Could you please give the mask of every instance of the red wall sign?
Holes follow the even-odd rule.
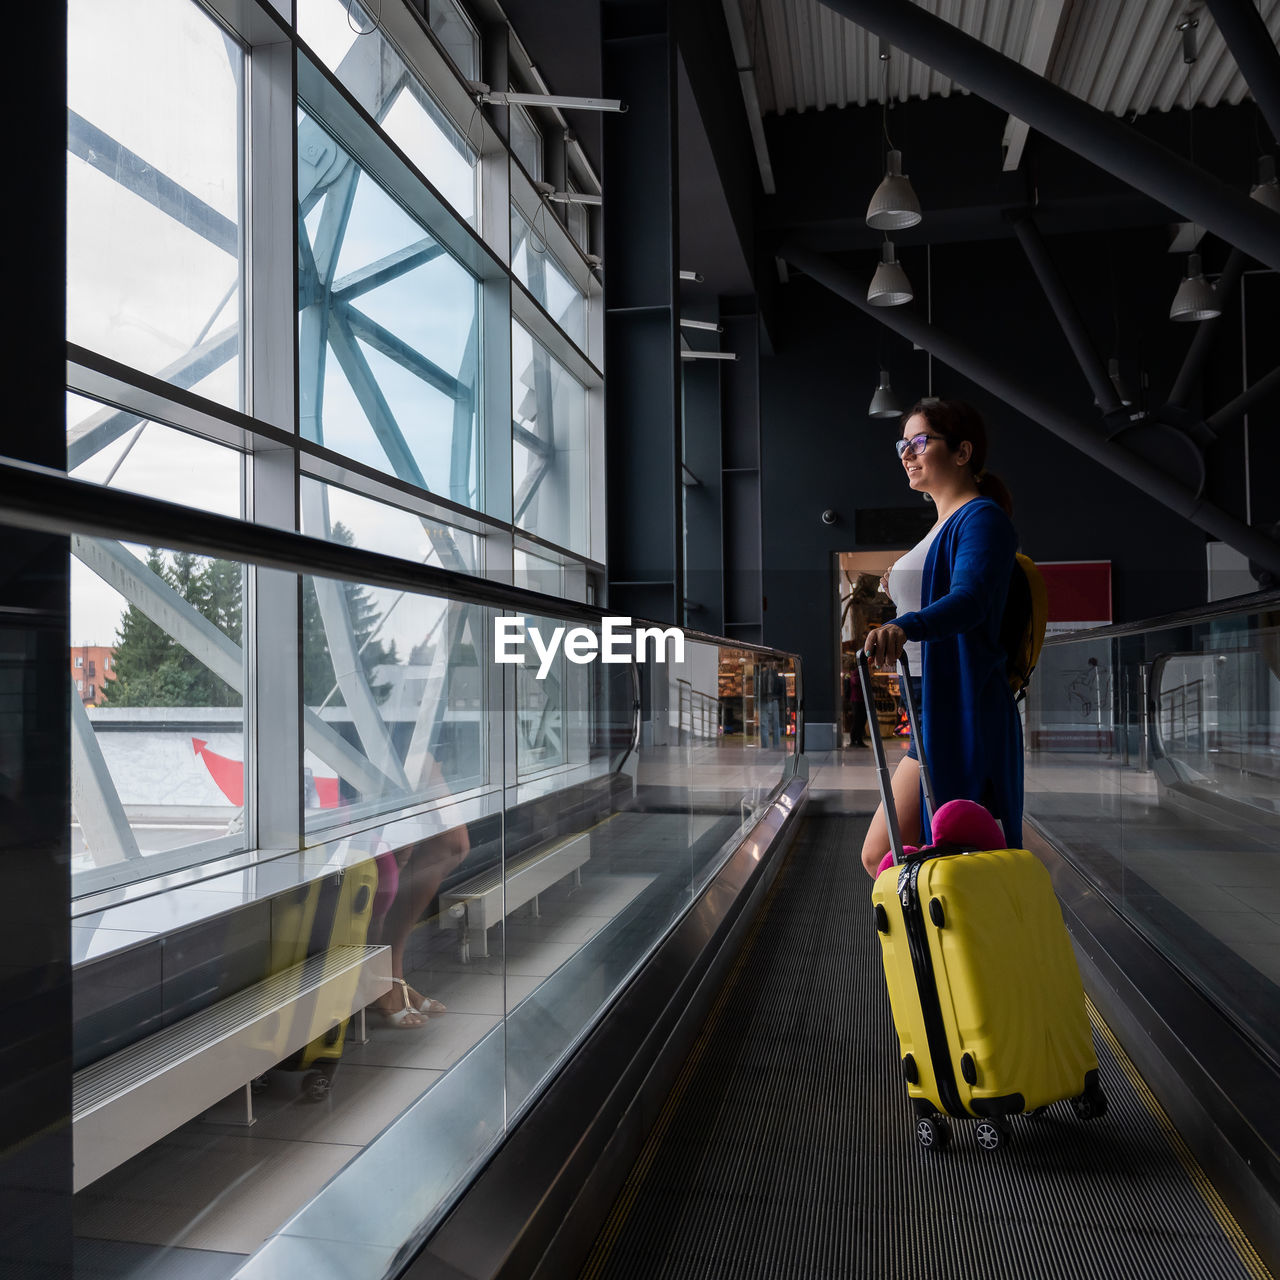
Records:
[[[1043,562],[1036,563],[1045,581],[1048,598],[1048,635],[1104,625],[1112,623],[1111,563],[1106,561]]]

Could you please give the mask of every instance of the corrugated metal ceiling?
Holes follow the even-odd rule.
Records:
[[[1236,104],[1249,95],[1247,85],[1206,7],[1186,0],[951,0],[914,0],[920,6],[1013,58],[1023,62],[1038,12],[1044,9],[1058,28],[1046,74],[1054,82],[1097,107],[1121,116],[1186,105],[1188,93],[1197,105]],[[762,111],[767,114],[860,105],[880,100],[886,73],[877,38],[814,0],[738,0],[750,46]],[[968,90],[895,49],[887,65],[889,96],[901,100],[937,96]],[[1198,19],[1199,58],[1187,71],[1177,25],[1189,15]],[[1280,41],[1280,0],[1261,0],[1260,9],[1274,40]]]

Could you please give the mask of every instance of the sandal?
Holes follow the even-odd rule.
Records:
[[[390,1012],[374,1005],[370,1007],[370,1011],[380,1018],[384,1024],[397,1029],[419,1029],[427,1025],[422,1010],[415,1008],[410,998],[408,984],[403,978],[392,978],[391,982],[400,986],[404,1002],[403,1007]]]

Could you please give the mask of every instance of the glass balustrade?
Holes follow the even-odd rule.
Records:
[[[1280,1030],[1274,1012],[1280,1005],[1280,600],[1268,599],[1205,615],[1057,637],[1047,642],[1027,700],[1027,813],[1123,915],[1252,1036],[1263,1050],[1280,1059]]]

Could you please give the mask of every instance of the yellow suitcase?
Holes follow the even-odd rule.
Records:
[[[951,1134],[946,1116],[975,1119],[978,1144],[990,1150],[1002,1145],[1010,1133],[1005,1117],[1069,1099],[1080,1119],[1093,1119],[1106,1111],[1078,967],[1047,870],[1030,851],[1019,849],[977,851],[923,850],[904,859],[882,745],[876,744],[877,766],[896,863],[876,877],[872,902],[908,1093],[916,1114],[916,1136],[924,1147],[944,1146]],[[917,744],[920,740],[905,660],[900,680]],[[930,812],[935,808],[926,764],[921,760],[922,779]]]

